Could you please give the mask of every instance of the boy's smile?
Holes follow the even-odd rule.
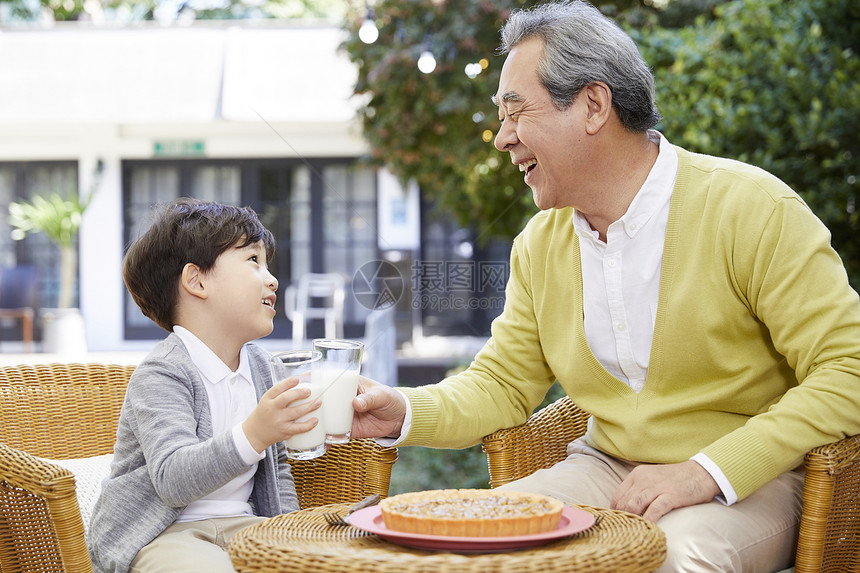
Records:
[[[275,293],[273,293],[263,298],[263,304],[271,308],[273,313],[275,313],[275,303],[277,297]]]

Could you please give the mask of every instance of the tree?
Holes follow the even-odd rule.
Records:
[[[647,60],[655,69],[659,105],[664,117],[661,129],[672,142],[698,152],[732,157],[761,167],[781,178],[799,193],[830,229],[834,246],[840,253],[855,289],[860,288],[860,184],[857,166],[860,153],[860,61],[857,50],[860,39],[860,5],[849,0],[811,0],[807,2],[783,2],[779,0],[739,0],[717,7],[714,21],[699,20],[695,25],[679,30],[662,30],[636,36]]]
[[[379,28],[379,39],[371,46],[360,42],[357,32],[366,14],[357,12],[351,23],[351,38],[343,45],[360,71],[355,93],[366,98],[366,104],[359,111],[374,163],[387,166],[403,181],[416,180],[424,194],[458,217],[460,224],[473,226],[480,239],[495,235],[510,236],[521,226],[524,211],[533,211],[534,207],[520,174],[491,144],[499,123],[489,97],[496,91],[502,59],[493,53],[498,44],[498,30],[512,8],[519,8],[535,3],[521,0],[459,2],[455,11],[444,2],[419,2],[408,0],[380,0],[375,5],[376,24]],[[424,51],[432,51],[436,60],[435,71],[425,74],[419,71],[415,63]]]

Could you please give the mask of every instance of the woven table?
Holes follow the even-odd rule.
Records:
[[[334,504],[300,511],[271,518],[238,533],[230,543],[229,553],[237,573],[258,572],[311,572],[315,573],[364,571],[385,572],[418,572],[437,573],[441,571],[486,573],[549,572],[584,572],[642,573],[656,570],[666,558],[665,535],[656,525],[632,514],[586,506],[578,506],[602,519],[598,525],[584,532],[537,547],[501,553],[475,554],[460,554],[412,549],[386,541],[375,535],[353,527],[329,526],[323,519],[323,513],[334,511],[344,514],[351,504]]]

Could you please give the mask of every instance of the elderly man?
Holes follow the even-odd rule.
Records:
[[[860,305],[824,227],[794,191],[768,173],[738,162],[691,153],[674,146],[653,128],[659,120],[651,74],[631,38],[589,4],[577,1],[546,4],[513,14],[502,30],[502,50],[507,54],[495,100],[502,124],[494,144],[519,166],[540,210],[514,242],[504,311],[492,326],[492,337],[467,371],[430,386],[394,390],[365,382],[355,404],[358,413],[352,435],[393,438],[393,444],[465,448],[494,430],[522,423],[556,379],[576,403],[593,415],[586,437],[569,444],[567,460],[504,487],[551,495],[569,503],[584,503],[630,511],[656,522],[666,532],[669,555],[662,571],[775,571],[791,565],[801,507],[803,453],[814,447],[860,431]]]

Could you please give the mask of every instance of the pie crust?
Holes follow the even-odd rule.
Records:
[[[553,498],[539,494],[475,489],[446,489],[400,494],[382,500],[379,505],[384,524],[389,529],[409,533],[447,536],[478,537],[516,536],[543,533],[557,529],[564,504]]]

